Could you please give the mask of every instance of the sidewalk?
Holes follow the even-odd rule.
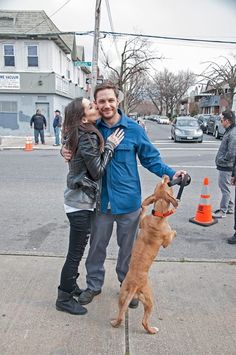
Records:
[[[87,305],[88,313],[83,316],[75,316],[56,311],[54,307],[60,271],[65,258],[51,256],[7,255],[1,254],[0,259],[1,296],[0,311],[0,354],[9,355],[48,355],[129,355],[221,355],[236,355],[236,265],[227,263],[203,262],[156,262],[152,265],[150,276],[155,301],[153,313],[151,317],[151,324],[158,327],[160,331],[155,335],[150,335],[145,332],[141,324],[143,309],[142,304],[135,310],[129,310],[126,317],[126,322],[116,329],[110,326],[109,321],[116,315],[119,286],[115,273],[115,260],[107,260],[106,265],[106,279],[102,294],[96,296],[91,304]],[[85,286],[84,276],[85,272],[83,264],[81,272],[82,277],[80,285]]]
[[[0,136],[0,150],[19,149],[24,149],[26,140],[26,136],[22,137],[16,136]],[[60,149],[60,146],[53,146],[55,140],[54,136],[45,136],[45,145],[42,145],[40,142],[37,146],[33,144],[33,150],[37,150]],[[34,139],[31,135],[32,141],[34,144]]]

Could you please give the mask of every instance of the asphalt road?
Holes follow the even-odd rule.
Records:
[[[1,229],[0,240],[0,253],[24,253],[56,255],[65,255],[68,242],[68,223],[63,207],[63,192],[66,180],[67,166],[57,151],[53,150],[43,151],[34,151],[29,153],[19,150],[0,151],[0,225]],[[203,227],[189,223],[189,218],[194,216],[198,205],[204,177],[208,177],[210,182],[209,188],[211,196],[211,201],[213,209],[218,207],[220,196],[217,184],[217,172],[214,165],[214,159],[220,142],[209,136],[204,135],[204,140],[203,144],[195,143],[175,143],[170,140],[170,126],[159,125],[153,122],[147,122],[148,134],[151,140],[160,151],[164,161],[176,169],[184,168],[192,176],[192,183],[184,191],[180,205],[175,214],[169,218],[169,223],[177,232],[177,237],[173,244],[159,254],[159,259],[176,260],[229,260],[235,258],[235,247],[226,243],[226,238],[233,234],[233,216],[229,215],[226,219],[220,220],[218,224],[208,227]],[[152,192],[159,178],[149,172],[140,166],[139,170],[142,183],[143,199]],[[108,252],[108,258],[116,258],[117,249],[114,231]],[[177,195],[177,187],[174,191]]]

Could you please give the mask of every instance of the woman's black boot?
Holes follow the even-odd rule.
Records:
[[[87,309],[84,307],[73,297],[74,293],[74,292],[69,293],[62,291],[58,286],[58,297],[56,301],[56,309],[60,311],[64,311],[75,315],[83,315],[87,313]]]
[[[73,287],[74,288],[73,295],[77,297],[81,296],[79,295],[85,290],[80,289],[80,288],[77,283],[76,281],[78,278],[80,274],[78,272],[76,276],[74,279],[75,279]]]

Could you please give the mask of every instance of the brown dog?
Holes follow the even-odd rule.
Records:
[[[128,272],[121,286],[119,297],[119,313],[117,318],[111,321],[112,326],[117,327],[121,324],[127,310],[129,304],[133,297],[137,298],[143,303],[144,309],[144,316],[142,322],[142,324],[148,333],[154,334],[159,330],[157,328],[149,326],[148,322],[153,306],[153,298],[151,289],[148,278],[148,272],[161,246],[166,247],[168,246],[176,235],[176,232],[171,229],[167,221],[167,217],[175,211],[169,209],[171,203],[174,207],[178,207],[178,202],[173,196],[173,192],[172,188],[168,186],[169,176],[163,175],[162,182],[157,185],[153,194],[145,199],[142,204],[142,210],[140,218],[140,231],[133,248]],[[147,206],[154,203],[154,208],[151,215],[146,215]]]

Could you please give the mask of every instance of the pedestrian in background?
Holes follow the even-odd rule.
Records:
[[[41,114],[41,110],[37,108],[36,112],[37,113],[33,115],[30,121],[30,125],[31,129],[34,125],[34,134],[35,144],[38,144],[39,142],[39,135],[42,144],[45,144],[44,131],[47,127],[47,125],[46,118]]]
[[[218,218],[224,218],[228,214],[233,214],[233,208],[234,204],[232,200],[231,194],[232,186],[230,182],[233,168],[234,160],[236,153],[236,137],[235,114],[231,110],[227,110],[222,112],[221,119],[222,126],[226,129],[222,139],[218,152],[215,159],[216,167],[219,173],[218,178],[218,185],[222,193],[222,197],[220,203],[220,208],[214,211],[213,217]]]
[[[235,232],[233,236],[232,237],[228,239],[228,243],[231,244],[236,244],[236,154],[235,156],[233,168],[231,180],[231,184],[235,186],[235,197],[234,214],[234,228]]]
[[[61,114],[59,110],[56,110],[55,112],[55,116],[53,121],[53,125],[55,137],[55,143],[52,145],[56,146],[59,146],[60,144],[60,136],[62,123],[62,119]]]
[[[64,201],[65,211],[70,224],[69,245],[68,253],[61,273],[60,284],[58,288],[58,297],[56,301],[56,309],[78,315],[86,314],[87,310],[73,297],[80,295],[81,291],[76,282],[78,275],[78,268],[90,235],[91,224],[91,220],[93,213],[95,207],[99,209],[100,193],[100,185],[99,181],[112,157],[116,146],[120,143],[124,136],[123,130],[117,129],[113,134],[108,137],[105,144],[102,136],[95,125],[98,115],[94,105],[88,99],[82,98],[77,98],[68,105],[65,110],[65,118],[63,124],[62,136],[67,148],[71,150],[72,156],[69,162],[69,172],[67,176],[67,187],[64,194]]]

